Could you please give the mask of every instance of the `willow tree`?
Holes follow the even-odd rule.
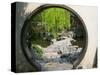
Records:
[[[34,21],[40,21],[42,26],[43,26],[45,31],[48,32],[50,32],[54,37],[55,38],[56,38],[58,33],[66,29],[69,29],[70,27],[70,12],[69,11],[62,8],[54,7],[50,7],[52,8],[48,8],[42,11],[38,14],[36,15],[38,16],[33,17],[34,19]]]

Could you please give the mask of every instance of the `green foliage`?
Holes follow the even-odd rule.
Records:
[[[32,43],[35,44],[39,45],[43,47],[46,47],[51,44],[49,42],[39,38],[36,39],[34,39],[33,38]]]
[[[32,46],[34,50],[34,54],[35,54],[37,58],[41,58],[43,53],[43,50],[37,45],[33,44]]]
[[[69,11],[62,8],[54,7],[50,7],[52,8],[48,8],[42,11],[36,15],[32,17],[32,21],[34,21],[35,22],[34,27],[39,21],[41,23],[41,27],[46,31],[44,32],[48,32],[52,34],[54,38],[56,38],[58,33],[66,29],[69,29],[70,27],[70,12]]]
[[[50,8],[46,9],[43,11],[41,13],[42,19],[41,17],[42,25],[46,28],[44,29],[48,32],[51,32],[54,37],[56,38],[57,37],[57,33],[65,29],[68,29],[70,26],[70,14],[67,10],[60,8],[56,8],[58,7],[54,8]]]

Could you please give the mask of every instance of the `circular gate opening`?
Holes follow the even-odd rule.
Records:
[[[85,26],[84,23],[80,17],[75,11],[68,7],[63,5],[45,5],[41,6],[32,12],[32,13],[25,22],[22,29],[21,34],[21,43],[22,49],[25,55],[28,60],[36,69],[37,70],[41,71],[42,70],[63,70],[72,69],[72,68],[77,66],[80,62],[84,56],[86,51],[87,43],[87,31]]]

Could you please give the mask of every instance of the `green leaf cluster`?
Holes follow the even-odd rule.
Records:
[[[43,28],[46,32],[50,32],[54,37],[55,38],[59,35],[57,34],[66,29],[68,29],[70,28],[70,12],[68,10],[61,8],[56,7],[52,7],[50,8],[45,9],[36,15],[35,18],[33,15],[33,20],[36,24],[36,22],[40,22],[43,27]]]

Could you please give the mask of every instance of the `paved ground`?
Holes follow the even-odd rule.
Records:
[[[49,71],[62,70],[66,70],[74,68],[73,67],[73,65],[68,63],[64,63],[54,62],[51,62],[47,63],[42,67]]]

